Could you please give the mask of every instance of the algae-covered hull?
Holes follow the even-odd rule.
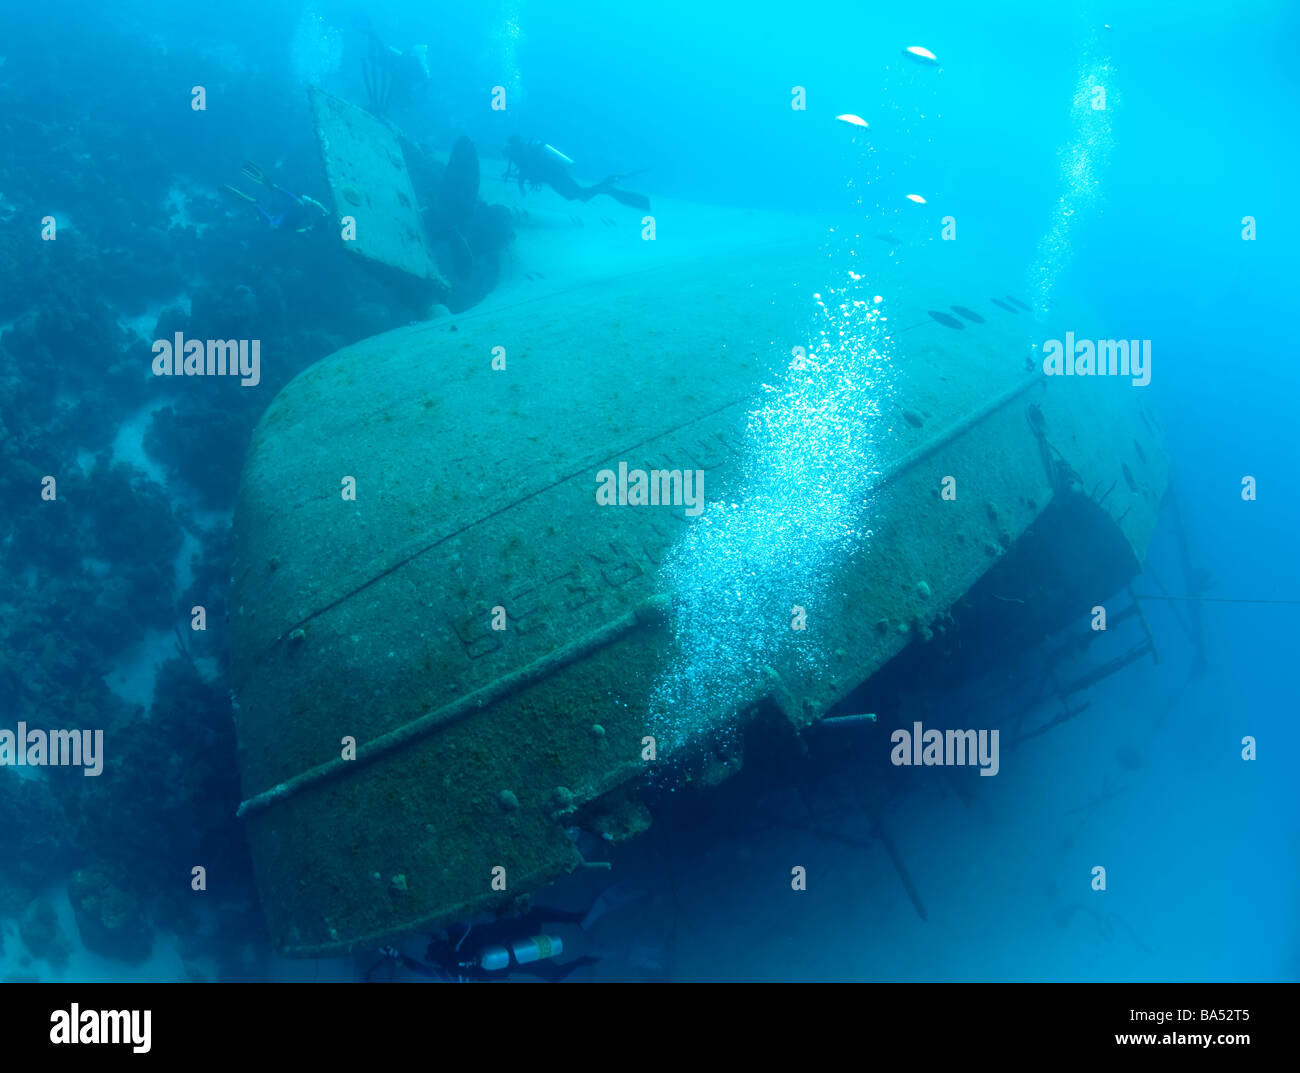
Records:
[[[803,338],[829,266],[816,241],[772,243],[695,259],[391,333],[346,348],[297,377],[269,407],[250,446],[236,519],[233,671],[247,826],[272,937],[283,952],[304,956],[375,946],[390,936],[505,907],[575,868],[581,859],[566,829],[574,824],[621,841],[648,821],[635,796],[651,765],[674,763],[672,755],[646,760],[653,689],[673,652],[663,558],[693,522],[680,508],[600,506],[595,495],[599,470],[675,468],[705,471],[710,502],[737,494],[747,418],[762,383]],[[1039,326],[1003,297],[1015,287],[931,255],[889,306],[897,355],[881,481],[888,494],[873,498],[871,553],[846,562],[829,584],[830,668],[777,659],[765,675],[723,691],[717,718],[737,727],[771,704],[799,731],[820,717],[950,610],[1065,488],[1096,498],[1139,565],[1165,485],[1166,456],[1140,390],[1113,378],[1048,378],[1025,362],[1033,339],[1094,329],[1082,318]]]

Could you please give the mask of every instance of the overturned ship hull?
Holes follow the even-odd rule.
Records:
[[[281,952],[306,957],[373,947],[393,936],[508,907],[582,863],[566,828],[577,825],[621,841],[649,822],[636,796],[646,777],[651,693],[673,648],[661,562],[691,521],[679,510],[600,507],[595,474],[618,465],[703,469],[710,501],[736,492],[747,418],[763,379],[807,329],[814,292],[829,270],[815,239],[723,251],[397,331],[346,348],[297,377],[269,407],[250,445],[236,519],[232,663],[247,824],[271,935]],[[777,661],[762,678],[725,691],[727,709],[700,723],[743,728],[765,710],[802,733],[945,616],[1050,505],[1066,495],[1089,503],[1133,574],[1143,558],[1166,481],[1166,455],[1140,389],[1108,378],[1048,378],[1025,361],[1034,337],[1093,328],[1078,314],[1054,332],[1001,298],[1014,287],[928,254],[890,304],[898,364],[882,480],[888,492],[871,505],[872,549],[832,578],[830,669]],[[507,371],[493,371],[494,348],[504,348]],[[493,630],[493,608],[505,608],[506,630]],[[956,499],[940,495],[947,477],[956,478]],[[346,477],[355,480],[355,500],[340,494]]]

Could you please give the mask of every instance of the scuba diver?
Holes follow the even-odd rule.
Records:
[[[408,107],[419,103],[426,97],[432,77],[428,64],[427,45],[415,45],[404,52],[385,44],[374,29],[368,16],[357,16],[353,25],[367,37],[369,53],[362,63],[362,72],[371,113],[385,119],[393,106]]]
[[[249,195],[229,184],[224,184],[224,188],[233,195],[251,204],[272,229],[303,233],[311,231],[329,217],[329,209],[309,196],[296,194],[268,180],[262,169],[252,162],[245,161],[242,167],[242,174],[266,191],[266,205],[259,197]]]
[[[441,982],[486,982],[516,973],[537,977],[546,982],[564,982],[584,967],[598,963],[601,957],[585,955],[563,964],[553,960],[564,953],[564,939],[547,931],[558,925],[574,925],[586,933],[610,908],[645,897],[646,891],[628,884],[617,884],[603,891],[585,912],[532,907],[520,916],[495,919],[486,924],[468,925],[455,943],[445,930],[431,937],[422,962],[391,946],[380,949],[381,958],[364,975],[368,982],[379,967],[389,961],[398,963],[410,973]]]
[[[526,185],[535,189],[547,185],[566,200],[590,201],[595,196],[605,194],[625,205],[646,211],[650,208],[649,198],[644,195],[616,189],[615,184],[630,175],[613,175],[594,186],[584,187],[577,183],[570,173],[573,161],[550,145],[537,141],[525,142],[517,135],[512,135],[505,150],[508,166],[502,178],[517,179],[521,193],[525,191]]]

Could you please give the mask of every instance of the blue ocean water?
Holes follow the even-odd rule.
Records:
[[[1292,3],[993,3],[621,6],[562,0],[447,4],[94,4],[57,1],[0,15],[0,557],[0,725],[104,726],[114,760],[101,780],[61,771],[1,770],[0,975],[23,979],[359,979],[374,957],[290,961],[273,952],[236,807],[242,798],[228,684],[231,520],[245,450],[257,420],[280,386],[338,348],[418,319],[385,284],[312,236],[272,227],[224,185],[255,192],[240,162],[255,161],[290,192],[325,198],[326,180],[307,105],[309,84],[363,104],[370,35],[428,70],[415,91],[394,96],[390,118],[412,139],[443,153],[463,134],[493,161],[514,133],[559,147],[586,183],[614,174],[653,199],[852,222],[908,251],[939,241],[943,218],[1024,281],[1022,294],[1038,307],[1068,296],[1098,310],[1117,336],[1152,340],[1151,402],[1163,423],[1172,472],[1144,572],[1134,579],[1159,651],[1089,689],[1090,706],[966,795],[924,779],[893,797],[887,831],[792,823],[787,775],[753,770],[696,824],[668,809],[648,839],[616,850],[613,877],[639,887],[646,912],[609,911],[591,979],[768,980],[1293,980],[1300,976],[1300,804],[1295,791],[1294,653],[1300,598],[1294,348],[1296,112],[1300,14]],[[255,394],[224,383],[198,396],[146,376],[150,342],[177,331],[198,337],[259,337],[294,358],[266,366]],[[918,710],[968,713],[970,726],[998,725],[1007,715],[984,679],[940,696],[904,693]],[[813,800],[835,800],[854,770],[841,766],[804,787]],[[1076,95],[1100,80],[1108,90],[1104,114],[1079,107]],[[590,875],[557,892],[572,905],[599,893]],[[906,276],[881,268],[884,298],[905,300]],[[58,474],[62,513],[39,495],[47,474]],[[808,889],[791,896],[790,865],[807,868]],[[211,877],[204,898],[191,897],[195,864]],[[1043,655],[1007,652],[1009,676]],[[208,630],[189,630],[193,605],[209,608]],[[202,85],[209,102],[197,123],[191,88]],[[924,46],[936,65],[903,56],[905,46]],[[57,221],[57,242],[41,240],[45,218]]]

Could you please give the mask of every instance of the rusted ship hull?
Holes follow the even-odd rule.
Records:
[[[645,760],[653,692],[673,649],[662,561],[692,522],[680,509],[600,507],[595,474],[618,465],[703,469],[710,501],[736,494],[747,415],[777,353],[800,341],[827,259],[814,240],[757,245],[393,332],[343,350],[299,376],[268,409],[250,446],[236,520],[233,670],[247,825],[272,936],[282,952],[303,957],[372,947],[397,934],[508,907],[581,863],[566,828],[574,824],[621,841],[649,822],[636,794],[654,764],[708,764],[704,751]],[[872,502],[870,553],[847,561],[831,581],[829,667],[793,659],[719,694],[726,706],[700,724],[736,727],[774,706],[795,732],[812,724],[918,637],[926,635],[1062,492],[1094,498],[1140,565],[1166,481],[1166,455],[1141,390],[1108,378],[1049,378],[1025,361],[1034,335],[1062,334],[987,298],[1015,288],[936,260],[917,266],[891,306],[899,365],[881,495]],[[953,327],[946,312],[956,304],[979,314]],[[1060,331],[1094,328],[1076,312]],[[504,608],[507,629],[493,630],[493,608]],[[493,371],[494,348],[504,348],[506,371]],[[945,478],[956,478],[957,498],[942,496]],[[355,501],[340,494],[346,477],[355,479]]]

